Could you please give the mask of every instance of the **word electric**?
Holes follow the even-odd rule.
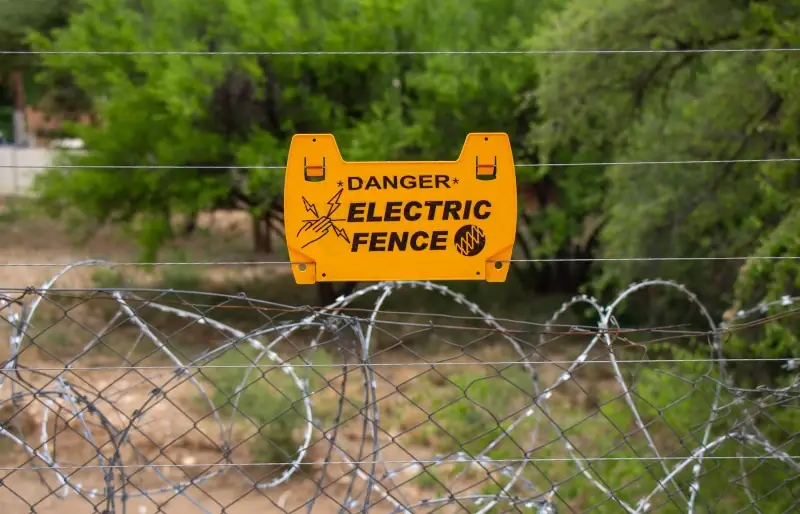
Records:
[[[417,222],[422,221],[453,221],[486,220],[491,216],[491,202],[487,200],[441,200],[413,201],[394,201],[381,204],[377,202],[351,202],[348,209],[347,223]],[[351,242],[351,252],[436,251],[447,250],[447,244],[451,239],[449,231],[440,229],[431,231],[423,230],[390,231],[382,230],[372,232],[362,231],[354,233]]]
[[[430,221],[437,220],[446,221],[453,220],[457,221],[474,219],[485,220],[490,216],[491,203],[487,200],[479,200],[474,202],[470,200],[463,201],[457,200],[433,200],[424,202],[416,201],[403,202],[401,201],[387,202],[382,207],[376,202],[354,202],[350,203],[347,220],[349,223],[374,222],[381,222],[418,221],[422,219]]]

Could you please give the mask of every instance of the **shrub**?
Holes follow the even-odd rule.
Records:
[[[243,446],[247,448],[254,463],[289,463],[296,458],[301,440],[299,433],[308,423],[303,401],[303,394],[293,379],[271,360],[265,357],[258,362],[259,367],[249,368],[255,361],[259,352],[249,347],[232,349],[209,361],[201,373],[213,386],[211,400],[225,422],[230,423],[234,437],[232,442],[234,449]],[[323,380],[315,371],[306,372],[303,368],[295,368],[295,372],[301,380],[308,380],[306,394],[311,394]],[[326,358],[321,352],[314,355],[314,363],[326,362]],[[299,365],[304,361],[298,358],[290,362]]]

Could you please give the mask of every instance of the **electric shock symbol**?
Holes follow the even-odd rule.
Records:
[[[484,249],[486,242],[486,238],[482,229],[474,225],[469,224],[460,228],[454,235],[454,245],[457,251],[463,256],[472,257],[477,255]]]
[[[350,244],[350,240],[344,228],[340,228],[334,223],[346,220],[343,218],[334,218],[333,215],[338,210],[341,205],[341,196],[344,189],[339,189],[327,203],[329,207],[327,214],[323,216],[319,216],[316,206],[304,197],[302,199],[306,212],[312,215],[311,219],[305,219],[297,235],[301,240],[303,248],[321,239],[332,231],[338,237]]]

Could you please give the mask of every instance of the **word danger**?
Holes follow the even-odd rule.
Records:
[[[347,179],[348,190],[371,190],[375,189],[379,190],[392,189],[419,189],[450,188],[450,177],[447,175],[438,175],[409,175],[377,176],[359,177],[361,176],[349,176]]]
[[[490,217],[492,204],[487,200],[432,200],[428,201],[388,202],[381,204],[374,202],[354,202],[349,205],[347,223],[383,223],[387,222],[449,221],[484,220]],[[446,251],[449,238],[449,230],[423,231],[392,231],[380,230],[371,232],[354,232],[351,243],[351,251],[385,252],[400,251]]]

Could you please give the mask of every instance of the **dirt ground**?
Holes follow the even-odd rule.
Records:
[[[99,259],[116,262],[134,262],[138,261],[136,246],[129,234],[104,227],[94,231],[92,237],[85,238],[81,233],[71,232],[66,225],[30,212],[21,200],[12,200],[0,198],[0,234],[3,240],[0,249],[0,283],[6,289],[40,284],[59,270],[61,264],[68,264],[87,259]],[[160,260],[214,262],[286,261],[279,253],[271,256],[252,252],[251,219],[243,212],[218,212],[199,216],[197,233],[167,246],[160,255]],[[62,287],[86,287],[90,282],[93,269],[88,267],[71,273],[58,283]],[[210,279],[224,280],[226,272],[242,273],[242,266],[221,266],[206,272]],[[270,273],[289,272],[288,266],[270,266]],[[280,248],[279,234],[275,234],[276,247]]]
[[[125,509],[103,502],[103,491],[72,491],[63,500],[53,493],[59,488],[54,473],[16,468],[42,465],[9,440],[0,437],[0,509],[5,513],[37,512],[42,514],[107,512],[168,513],[208,512],[212,513],[293,512],[306,511],[305,503],[316,494],[315,478],[331,446],[321,441],[311,447],[299,471],[283,484],[264,491],[256,490],[246,478],[235,471],[188,488],[185,496],[167,492],[150,497],[136,497],[136,487],[151,488],[187,480],[186,476],[197,476],[197,463],[221,463],[219,428],[196,400],[197,386],[185,381],[165,394],[165,401],[147,403],[155,390],[171,380],[156,370],[115,371],[120,361],[98,352],[82,356],[77,370],[59,375],[89,396],[107,421],[121,420],[120,429],[141,405],[153,405],[146,413],[146,420],[129,436],[153,461],[167,464],[162,479],[148,471],[135,478]],[[100,230],[90,239],[78,242],[59,223],[39,217],[19,216],[7,210],[0,220],[0,274],[0,290],[11,291],[44,283],[61,265],[89,258],[128,263],[136,260],[136,247],[125,234],[107,229]],[[285,256],[260,256],[251,251],[250,223],[246,216],[230,214],[202,217],[198,234],[177,243],[163,255],[168,260],[171,252],[179,252],[183,260],[229,261],[285,260]],[[376,362],[387,364],[375,379],[382,412],[398,413],[409,398],[397,392],[417,378],[419,370],[390,364],[401,362],[411,354],[385,352]],[[49,446],[59,464],[90,462],[94,451],[80,430],[80,420],[72,419],[60,430],[56,445]],[[382,457],[391,462],[433,458],[436,450],[386,431],[379,435]],[[314,505],[313,513],[338,512],[338,501],[345,497],[350,481],[338,479],[350,468],[333,464],[328,468],[325,492]],[[28,441],[36,441],[46,409],[45,399],[36,398],[13,421]],[[288,274],[289,268],[252,269],[241,266],[204,270],[203,283],[223,284],[235,275],[237,281],[249,280],[247,273]],[[357,455],[363,440],[363,415],[342,426],[338,444],[351,455]],[[411,481],[415,470],[410,468],[392,479],[391,484],[408,483],[400,488],[406,505],[437,495]],[[88,267],[71,271],[58,285],[63,288],[93,288],[95,268]],[[81,481],[102,488],[103,476],[97,468],[63,471],[74,474],[73,485]],[[45,368],[60,364],[51,353],[32,352],[22,361],[29,368]],[[87,423],[97,446],[110,443],[101,423]],[[338,399],[332,388],[313,401],[329,409]],[[471,356],[477,368],[480,360],[508,359],[508,353],[491,355],[491,346],[488,353]],[[28,388],[51,383],[53,379],[30,372]],[[65,341],[63,350],[74,351],[87,341],[86,335]],[[7,384],[0,395],[0,413],[9,409],[11,389]],[[544,382],[552,381],[562,370],[555,366],[540,371]],[[92,324],[91,315],[73,314],[69,321]],[[391,512],[391,506],[384,502],[370,512]],[[234,453],[232,461],[248,462],[248,455]],[[252,468],[254,473],[270,473],[273,478],[277,470]],[[8,338],[8,325],[0,328],[1,340]],[[50,409],[64,399],[51,399]],[[321,434],[315,430],[313,441],[320,441]],[[4,428],[12,426],[4,415]],[[357,488],[364,488],[364,481],[357,481]],[[77,334],[73,328],[63,333]],[[420,422],[427,422],[424,412]]]

